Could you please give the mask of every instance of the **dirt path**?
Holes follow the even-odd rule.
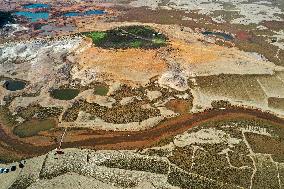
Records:
[[[68,140],[62,144],[62,148],[81,147],[95,149],[135,149],[149,147],[160,141],[160,140],[180,134],[191,128],[207,122],[216,121],[221,121],[235,119],[240,119],[244,120],[247,119],[251,120],[252,119],[268,121],[275,125],[284,126],[284,119],[279,118],[271,114],[255,110],[239,108],[231,108],[224,110],[209,110],[201,113],[193,114],[188,114],[165,121],[160,124],[156,127],[143,131],[128,132],[128,131],[123,132],[119,131],[91,131],[89,130],[84,133],[80,132],[77,137],[86,135],[90,138],[88,139],[76,141]],[[2,126],[0,128],[0,144],[4,144],[5,148],[21,154],[24,157],[31,157],[41,155],[57,147],[56,145],[38,146],[26,143],[16,139],[15,136],[11,136],[5,132]],[[76,133],[76,130],[71,132]]]

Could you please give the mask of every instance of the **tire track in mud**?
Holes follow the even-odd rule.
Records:
[[[187,114],[164,121],[155,127],[144,131],[104,131],[96,130],[98,131],[88,130],[85,135],[92,136],[92,138],[78,141],[63,142],[62,147],[67,148],[75,147],[79,148],[102,149],[136,149],[150,147],[162,139],[175,136],[201,124],[212,121],[221,121],[233,119],[254,119],[268,121],[274,124],[284,127],[284,119],[278,117],[269,113],[253,109],[247,109],[236,107],[232,107],[224,110],[216,109],[207,110],[201,113],[191,114]],[[5,132],[2,125],[0,125],[0,143],[5,144],[5,148],[9,149],[26,157],[32,157],[44,154],[57,147],[57,145],[37,146],[22,142],[14,136],[11,136]]]

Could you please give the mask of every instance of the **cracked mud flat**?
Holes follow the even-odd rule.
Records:
[[[284,132],[284,108],[283,26],[283,1],[221,1],[215,2],[201,1],[138,1],[67,1],[38,1],[48,4],[49,19],[33,23],[23,18],[17,18],[15,23],[6,24],[0,31],[0,159],[1,167],[7,167],[24,158],[27,162],[24,169],[0,175],[1,188],[186,188],[284,188],[284,147],[283,142]],[[121,31],[117,38],[130,37],[132,43],[119,44],[115,40],[101,47],[92,42],[102,40],[106,31]],[[26,11],[24,7],[29,1],[0,2],[1,9],[5,10]],[[105,10],[107,14],[63,18],[62,14],[70,12],[83,12],[95,9]],[[55,150],[65,127],[67,132],[62,145],[65,153],[57,156]],[[26,83],[20,89],[7,87],[7,81],[17,81]],[[62,93],[61,99],[56,99],[54,93],[60,91],[76,91],[75,95]],[[143,41],[152,44],[155,48],[143,48]],[[144,28],[150,27],[157,33],[148,34]],[[166,41],[155,38],[156,34],[166,36]],[[92,39],[84,33],[94,32]],[[127,48],[105,48],[113,45]],[[232,36],[227,40],[222,35]],[[130,25],[135,30],[128,30]]]

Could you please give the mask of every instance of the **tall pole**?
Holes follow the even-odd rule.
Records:
[[[66,126],[64,130],[64,131],[61,137],[60,143],[59,144],[59,148],[57,149],[61,149],[61,146],[65,135],[67,130]]]

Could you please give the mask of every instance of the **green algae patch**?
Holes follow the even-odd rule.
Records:
[[[71,100],[73,99],[79,94],[80,90],[76,89],[71,89],[68,88],[64,89],[56,89],[51,92],[51,96],[56,99],[63,100]]]
[[[27,121],[20,125],[14,128],[13,133],[20,137],[29,137],[37,135],[38,133],[42,131],[46,131],[56,127],[57,123],[58,122],[54,119],[47,119],[43,120],[34,119]]]
[[[99,31],[95,32],[91,32],[87,34],[87,36],[92,38],[94,44],[95,43],[96,44],[103,40],[106,36],[106,32],[102,32]]]
[[[99,47],[106,48],[125,49],[130,48],[135,48],[152,49],[159,48],[163,46],[166,46],[167,41],[167,37],[148,26],[126,26],[122,27],[119,27],[111,30],[103,31],[97,31],[84,33],[85,36],[92,38],[93,43],[97,46]]]
[[[109,90],[108,86],[102,85],[97,85],[99,86],[95,86],[94,90],[94,94],[102,96],[108,95],[107,94]]]

